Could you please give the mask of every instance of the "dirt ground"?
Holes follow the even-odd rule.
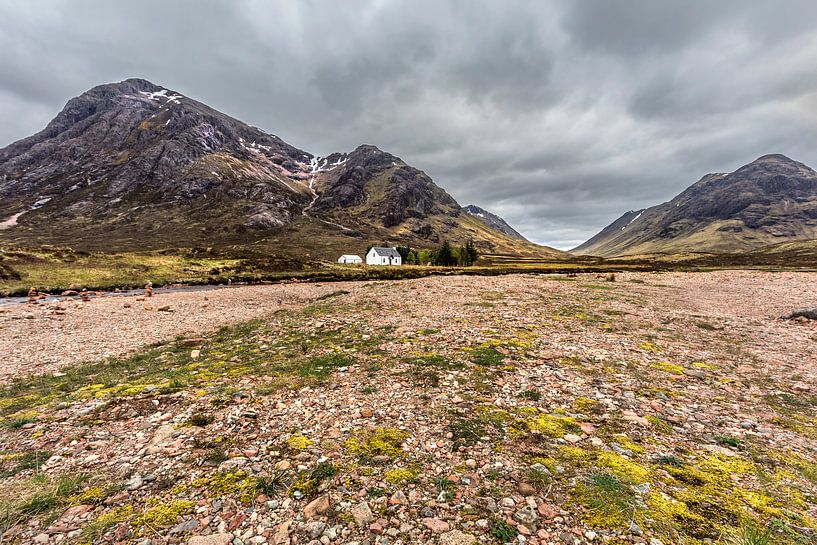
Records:
[[[817,532],[817,323],[781,320],[796,307],[817,306],[817,274],[723,271],[704,273],[625,273],[609,283],[605,275],[553,276],[435,277],[395,282],[278,285],[159,295],[149,300],[126,297],[8,309],[0,315],[0,378],[18,381],[0,392],[0,483],[3,539],[28,543],[168,543],[457,544],[517,542],[535,545],[732,543],[753,531],[783,545],[815,543]],[[64,475],[85,475],[70,494],[58,493]],[[23,502],[50,493],[48,507],[32,512]]]

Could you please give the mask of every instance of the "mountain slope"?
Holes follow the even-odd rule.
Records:
[[[471,204],[473,205],[468,205],[463,208],[466,212],[478,218],[490,227],[511,237],[521,240],[526,241],[527,239],[510,226],[504,219],[478,206]]]
[[[359,251],[375,240],[429,247],[444,239],[459,243],[473,237],[485,252],[564,255],[556,250],[519,242],[500,233],[475,227],[454,199],[422,172],[374,146],[362,146],[350,153],[320,158],[192,99],[142,79],[132,79],[96,87],[70,101],[43,131],[0,150],[0,240],[28,244],[55,244],[94,250],[124,250],[203,246],[249,246],[259,250],[328,258],[339,250]]]
[[[734,252],[750,250],[782,242],[817,238],[817,172],[803,164],[778,154],[763,156],[730,174],[708,174],[669,202],[643,210],[629,211],[572,252],[577,254],[607,256],[643,254],[661,252]]]

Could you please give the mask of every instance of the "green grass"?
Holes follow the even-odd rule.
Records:
[[[759,527],[752,523],[746,523],[741,529],[730,536],[726,542],[729,545],[769,545],[773,543],[773,538],[771,530]]]
[[[22,377],[0,389],[0,415],[13,415],[21,410],[47,406],[64,401],[68,402],[93,398],[104,399],[143,394],[157,396],[192,387],[228,387],[236,377],[255,376],[272,377],[272,383],[257,383],[259,389],[291,388],[322,383],[339,367],[354,365],[360,357],[376,357],[385,332],[370,330],[366,324],[353,324],[340,329],[311,329],[303,325],[307,312],[280,311],[271,323],[255,320],[222,328],[211,335],[201,347],[201,358],[191,361],[189,346],[185,346],[182,339],[150,348],[131,356],[62,368],[60,376],[46,375]],[[206,417],[194,418],[193,425],[207,425]],[[102,411],[99,416],[104,419],[106,414]]]
[[[87,479],[86,475],[66,475],[58,478],[54,481],[50,481],[44,478],[34,478],[26,490],[21,493],[23,497],[19,499],[0,501],[0,533],[14,525],[40,514],[52,512],[65,507],[73,495],[80,491]]]
[[[465,417],[458,415],[453,419],[448,428],[452,435],[453,443],[453,450],[456,451],[463,446],[472,446],[479,442],[484,438],[493,439],[504,436],[503,422],[499,419],[491,416],[493,415],[486,413],[475,416]]]
[[[488,532],[491,537],[500,543],[509,543],[515,540],[519,533],[518,529],[514,526],[501,519],[495,519],[491,521]]]
[[[42,465],[52,454],[46,451],[31,451],[19,455],[11,454],[7,454],[1,458],[4,460],[0,463],[0,478],[5,478],[14,476],[25,471],[32,470],[38,471]]]
[[[470,360],[476,365],[484,367],[490,367],[499,366],[503,364],[505,357],[497,348],[490,346],[479,346],[481,347],[474,348],[470,354]]]
[[[631,488],[614,475],[607,473],[595,473],[588,476],[577,488],[577,498],[589,511],[588,521],[592,524],[605,527],[624,527],[633,519],[636,508],[635,495]]]

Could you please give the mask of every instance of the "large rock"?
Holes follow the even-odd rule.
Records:
[[[817,307],[813,308],[805,308],[797,309],[788,315],[783,318],[788,319],[805,318],[809,320],[817,320]]]
[[[188,541],[188,545],[229,545],[233,539],[233,534],[225,533],[221,533],[204,536],[193,536]]]

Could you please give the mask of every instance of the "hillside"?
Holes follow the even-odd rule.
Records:
[[[703,252],[726,253],[748,251],[779,243],[817,238],[817,172],[805,165],[782,155],[765,155],[729,174],[708,174],[670,201],[647,209],[629,211],[572,252],[577,254],[607,256],[660,253]]]
[[[247,247],[269,253],[325,259],[342,252],[360,252],[373,241],[432,248],[444,239],[460,244],[472,237],[483,252],[559,257],[564,253],[519,241],[476,221],[463,212],[458,203],[423,172],[372,146],[361,146],[351,152],[321,158],[290,145],[278,137],[230,117],[188,97],[141,79],[98,86],[71,100],[44,130],[0,150],[0,241],[32,246],[50,244],[94,251],[125,251],[183,247]]]
[[[507,223],[503,218],[484,209],[478,206],[472,204],[464,207],[463,210],[472,215],[478,218],[484,223],[493,229],[503,233],[513,238],[525,241],[528,240]]]

